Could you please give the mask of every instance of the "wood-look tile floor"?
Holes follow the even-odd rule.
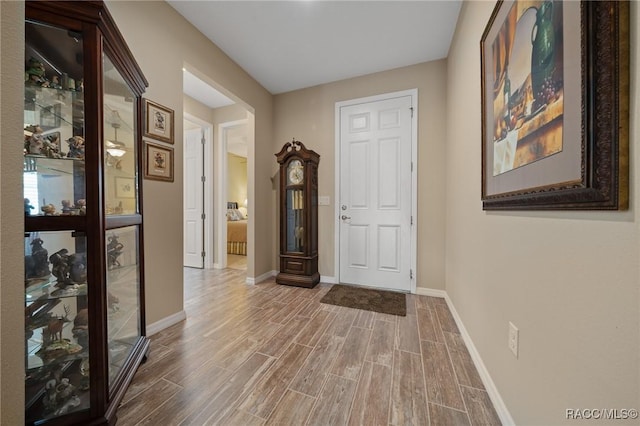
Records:
[[[187,320],[164,330],[152,337],[149,358],[139,369],[118,410],[118,425],[372,425],[496,425],[500,423],[444,299],[413,295],[407,295],[407,317],[400,317],[318,303],[331,286],[323,283],[312,289],[281,286],[271,280],[252,286],[245,284],[245,272],[237,270],[202,270],[185,268],[185,306]]]

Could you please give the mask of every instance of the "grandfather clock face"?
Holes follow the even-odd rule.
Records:
[[[287,171],[287,176],[288,184],[298,185],[302,183],[304,179],[304,167],[300,160],[292,160],[289,164]]]

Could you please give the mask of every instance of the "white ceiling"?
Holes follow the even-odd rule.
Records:
[[[210,1],[170,0],[167,2],[211,40],[272,94],[276,94],[353,77],[447,57],[462,1]],[[185,93],[197,99],[204,91],[197,87],[198,81],[192,81],[194,88],[185,89]]]

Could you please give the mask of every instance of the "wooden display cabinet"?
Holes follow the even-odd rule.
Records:
[[[112,424],[116,422],[116,410],[138,366],[145,358],[149,345],[145,330],[144,295],[142,198],[140,176],[141,164],[141,96],[148,84],[102,1],[63,2],[27,1],[25,8],[24,167],[25,263],[25,424]]]
[[[294,140],[284,145],[279,153],[275,154],[280,167],[280,271],[276,278],[276,283],[311,288],[321,280],[318,270],[318,176],[317,172],[320,157],[316,152],[306,149],[302,142]]]

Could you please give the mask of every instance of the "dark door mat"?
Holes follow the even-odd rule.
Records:
[[[322,303],[335,305],[371,311],[401,316],[406,316],[406,295],[402,293],[337,284],[336,283],[320,301]]]

